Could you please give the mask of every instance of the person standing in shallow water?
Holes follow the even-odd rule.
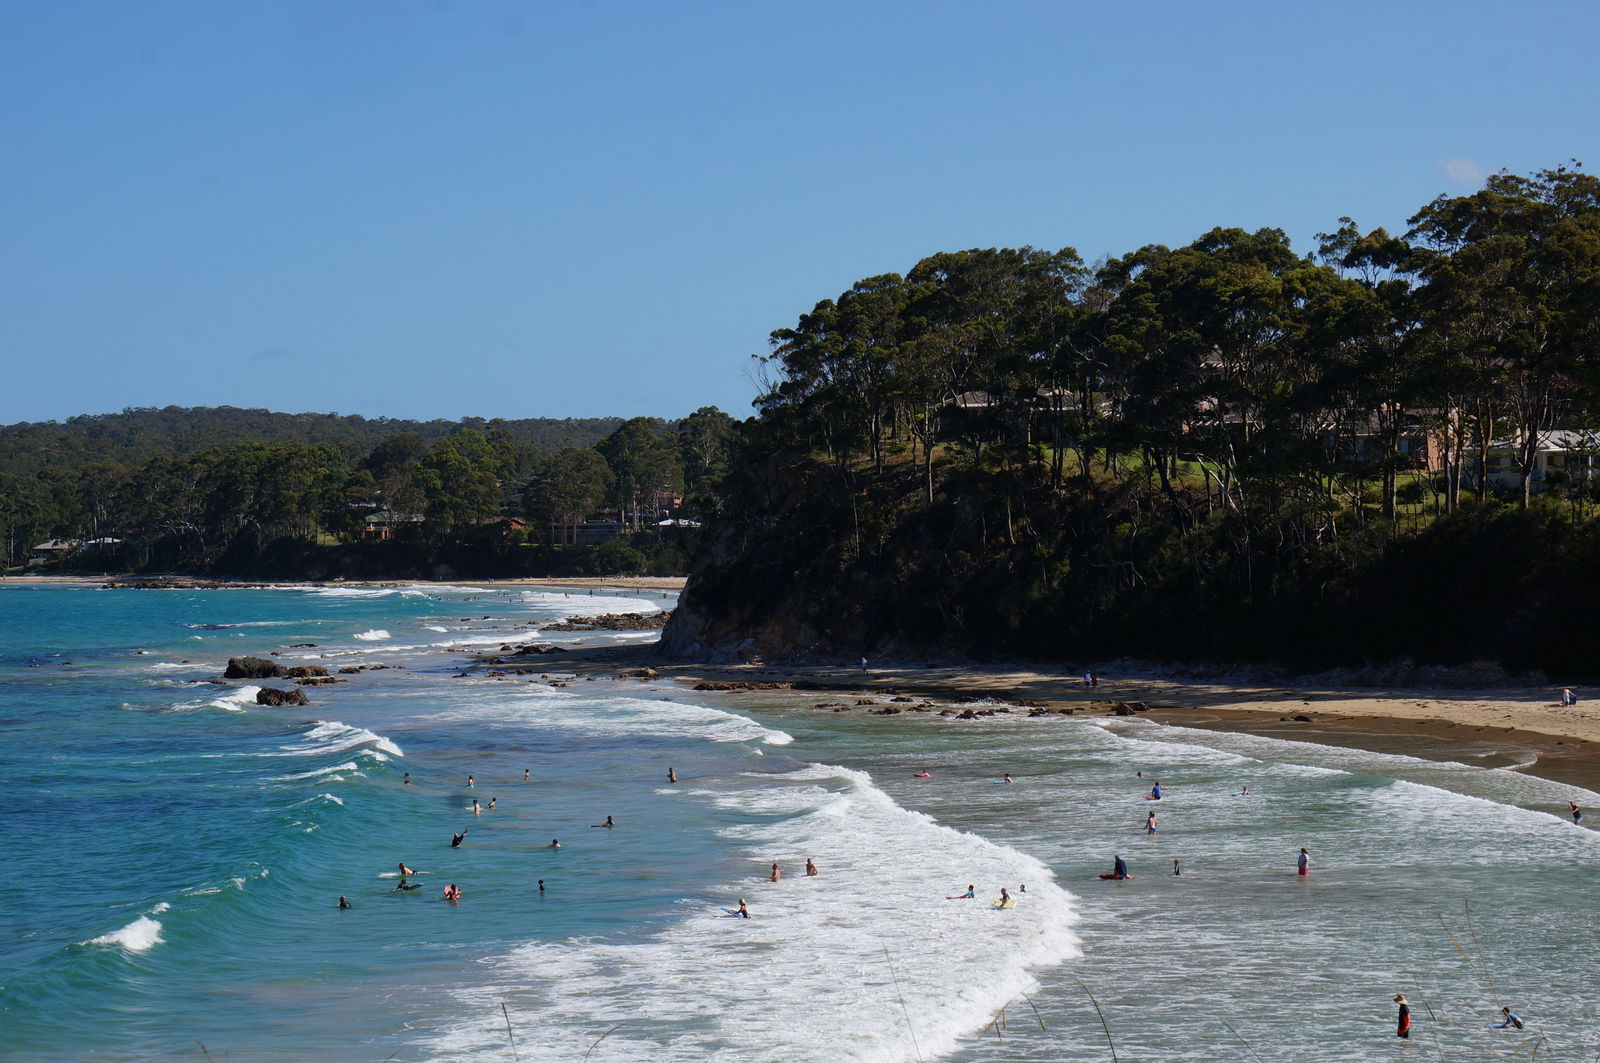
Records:
[[[675,784],[678,780],[674,768],[670,767],[667,774],[669,784]]]
[[[1300,876],[1308,876],[1309,870],[1309,857],[1308,850],[1302,846],[1297,857],[1297,874]]]
[[[805,866],[805,876],[815,876],[819,874],[818,870],[814,862],[811,858],[807,858]]]
[[[771,866],[771,871],[769,881],[773,882],[777,882],[781,880],[781,873],[778,862],[774,862]]]
[[[1411,1016],[1408,1003],[1404,994],[1397,994],[1393,999],[1399,1005],[1397,1017],[1396,1036],[1400,1038],[1409,1038],[1411,1027]]]

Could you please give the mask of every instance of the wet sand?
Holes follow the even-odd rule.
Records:
[[[547,674],[605,677],[628,673],[645,680],[670,680],[685,684],[800,685],[795,695],[816,702],[818,692],[872,698],[873,705],[851,706],[851,711],[868,712],[888,706],[894,696],[923,698],[957,708],[980,697],[1012,706],[1012,712],[1072,710],[1075,715],[1116,715],[1118,707],[1161,723],[1252,734],[1492,767],[1506,767],[1600,792],[1600,702],[1559,706],[1559,688],[1505,686],[1482,689],[1398,689],[1250,684],[1186,677],[1155,671],[1102,677],[1096,689],[1085,688],[1080,678],[1025,665],[914,666],[870,663],[867,672],[841,663],[785,666],[661,661],[645,646],[563,651],[516,660]]]

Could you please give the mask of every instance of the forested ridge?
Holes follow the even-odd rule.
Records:
[[[1078,661],[1121,655],[1330,664],[1411,656],[1432,661],[1487,659],[1570,674],[1585,666],[1575,647],[1599,633],[1600,529],[1594,518],[1600,406],[1600,183],[1576,164],[1523,176],[1501,173],[1472,195],[1441,196],[1419,209],[1402,235],[1340,219],[1311,255],[1295,253],[1283,231],[1216,228],[1180,248],[1153,244],[1091,266],[1073,250],[978,249],[929,255],[904,273],[868,277],[773,333],[764,392],[724,488],[723,512],[663,642],[668,654],[1013,656]]]
[[[417,421],[220,408],[167,407],[0,427],[0,563],[59,571],[178,571],[223,576],[290,578],[546,575],[633,570],[681,571],[687,546],[682,535],[665,536],[657,526],[663,518],[685,520],[716,508],[708,503],[734,429],[732,419],[709,406],[675,422],[644,418]]]

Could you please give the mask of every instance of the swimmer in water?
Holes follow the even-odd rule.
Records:
[[[1007,903],[1011,902],[1012,899],[1008,891],[1005,887],[1001,887],[999,903],[1003,906]]]
[[[395,888],[394,892],[410,891],[422,888],[422,883],[411,883],[402,879]]]
[[[817,867],[812,859],[808,858],[805,865],[805,876],[815,876],[819,874]]]
[[[1178,859],[1173,859],[1173,870],[1172,874],[1175,876],[1181,876],[1181,867]]]
[[[524,781],[530,781],[531,776],[530,774],[530,770],[525,768],[524,773]]]
[[[398,869],[399,873],[402,878],[408,876],[416,874],[414,870],[410,868],[402,861],[398,865]]]
[[[467,777],[466,786],[468,788],[474,788],[475,784],[473,775],[469,774]]]
[[[748,919],[751,918],[745,898],[740,898],[737,910],[733,914],[736,916]]]
[[[338,902],[338,908],[343,909],[350,909],[352,906],[344,895],[340,895]]]
[[[1157,817],[1153,810],[1147,814],[1145,825],[1147,835],[1152,835],[1158,831]]]
[[[615,825],[613,821],[613,817],[608,815],[603,823],[591,825],[593,827],[614,828]]]
[[[481,808],[478,799],[474,798],[472,800],[472,810],[474,815],[481,815]]]
[[[1003,775],[1003,782],[1007,784],[1014,783],[1014,779],[1008,774]]]
[[[1127,864],[1119,855],[1115,855],[1113,869],[1111,877],[1118,880],[1126,879],[1131,877],[1129,873]]]
[[[552,839],[552,841],[548,847],[552,849],[558,849],[562,847],[557,839]]]
[[[777,882],[781,880],[781,871],[777,862],[774,862],[771,866],[771,872],[768,880],[772,882]]]
[[[462,843],[468,832],[467,830],[464,830],[457,834],[453,834],[452,838],[451,847],[459,847]]]
[[[1582,818],[1582,811],[1574,802],[1569,801],[1569,808],[1574,824],[1581,824]]]
[[[411,780],[409,771],[404,773],[403,785],[411,786]]]
[[[674,784],[678,781],[675,770],[670,766],[667,775],[669,784]]]
[[[1158,800],[1162,799],[1162,789],[1160,781],[1158,779],[1152,787],[1150,795],[1151,799]]]
[[[957,899],[971,899],[975,898],[975,885],[969,884],[965,893],[958,895]]]
[[[540,894],[545,894],[545,880],[540,879],[537,880],[538,890]]]
[[[492,796],[487,808],[491,810],[496,809],[497,798]]]
[[[1297,857],[1297,874],[1300,876],[1308,876],[1309,872],[1309,857],[1308,850],[1302,846]]]
[[[461,890],[453,883],[444,888],[443,899],[453,904],[458,902],[461,896]]]

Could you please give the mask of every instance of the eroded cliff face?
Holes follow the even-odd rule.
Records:
[[[705,661],[763,660],[801,662],[828,658],[849,661],[860,655],[883,656],[944,655],[947,649],[929,624],[932,604],[908,592],[902,581],[863,568],[842,572],[827,562],[819,563],[822,550],[802,537],[755,540],[731,528],[719,534],[693,566],[675,612],[664,629],[656,652],[667,659]]]
[[[806,659],[832,651],[832,645],[806,618],[809,604],[797,597],[801,581],[785,577],[742,548],[737,533],[727,530],[719,535],[693,568],[675,611],[664,630],[656,652],[669,659],[716,661],[748,660],[757,657],[771,660]]]

